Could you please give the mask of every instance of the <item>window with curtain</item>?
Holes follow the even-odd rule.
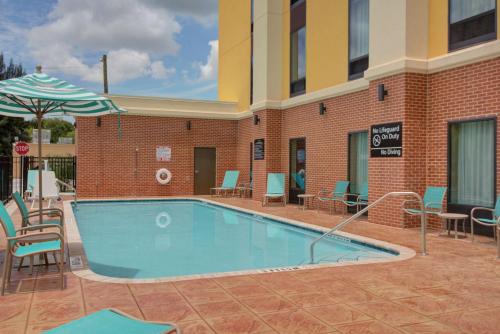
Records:
[[[290,29],[290,97],[305,93],[306,83],[306,0],[291,1],[291,2]]]
[[[449,0],[449,47],[450,51],[458,49],[475,44],[491,40],[496,39],[496,0]]]
[[[354,79],[362,77],[364,72],[368,68],[369,60],[369,0],[350,0],[349,3],[349,79]]]
[[[353,133],[349,135],[349,170],[350,192],[353,193],[359,193],[362,184],[368,182],[368,132],[361,132],[357,133]]]
[[[475,206],[481,206],[492,207],[494,203],[495,189],[495,120],[481,120],[450,124],[450,155],[449,159],[450,173],[450,182],[449,187],[450,195],[449,202],[453,204]]]

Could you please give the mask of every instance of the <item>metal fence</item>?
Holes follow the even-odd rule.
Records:
[[[23,194],[27,188],[27,176],[29,170],[37,170],[40,164],[37,157],[30,156],[14,157],[0,156],[0,200],[5,201],[9,199],[13,192],[17,191]],[[41,162],[42,167],[55,172],[56,178],[76,189],[76,157],[42,157]],[[61,192],[70,192],[74,190],[66,188],[64,185],[59,185]]]

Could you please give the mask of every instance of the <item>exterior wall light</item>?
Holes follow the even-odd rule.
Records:
[[[327,108],[323,102],[322,101],[319,105],[319,113],[320,115],[324,115],[326,112]]]
[[[97,117],[96,122],[96,127],[101,127],[101,121],[102,123],[101,117]]]
[[[253,119],[254,121],[254,125],[258,125],[260,123],[260,119],[258,115],[254,115]]]
[[[387,96],[388,96],[388,92],[385,88],[384,84],[379,84],[377,87],[378,102],[379,101],[384,101],[386,95]]]
[[[188,131],[191,130],[191,120],[188,120],[186,123],[186,128]]]

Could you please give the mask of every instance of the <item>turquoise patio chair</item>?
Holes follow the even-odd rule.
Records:
[[[217,187],[211,188],[211,195],[219,195],[226,194],[230,192],[234,195],[236,189],[240,171],[236,170],[228,170],[230,171],[226,171],[223,182],[221,186],[222,187]]]
[[[281,173],[268,173],[267,180],[267,188],[266,192],[263,196],[263,200],[262,204],[263,206],[267,205],[270,199],[282,199],[283,206],[287,205],[286,204],[285,187],[285,174]]]
[[[476,207],[471,210],[471,236],[473,242],[474,240],[474,223],[493,228],[493,233],[495,240],[498,238],[497,232],[499,224],[500,216],[500,195],[496,201],[495,207],[493,209],[489,208],[481,207]],[[481,218],[477,216],[477,213],[481,211],[486,212],[491,212],[491,218]]]
[[[19,192],[13,192],[13,198],[21,214],[22,218],[22,227],[34,225],[30,223],[30,219],[34,217],[39,217],[39,211],[38,209],[31,211],[29,211],[24,202]],[[56,217],[56,219],[52,218],[53,219],[43,220],[42,224],[54,224],[63,226],[64,220],[63,210],[56,208],[46,208],[41,210],[44,217]],[[39,224],[39,222],[36,223]]]
[[[429,186],[426,190],[423,199],[424,208],[423,212],[420,208],[410,208],[405,206],[409,203],[418,203],[414,200],[408,200],[403,203],[403,210],[407,213],[411,215],[415,215],[430,214],[438,215],[442,212],[443,208],[443,203],[447,188],[448,187],[439,187]]]
[[[336,213],[336,203],[342,203],[345,212],[345,208],[346,196],[348,195],[347,190],[349,186],[349,181],[336,181],[335,187],[333,191],[329,191],[325,189],[320,190],[317,197],[318,202],[317,209],[320,210],[320,204],[324,202],[329,203],[330,207],[330,213],[332,210],[332,205],[333,203],[333,208]]]
[[[367,206],[368,204],[368,184],[369,183],[365,182],[361,184],[359,191],[359,193],[355,194],[347,194],[350,195],[355,196],[355,200],[351,201],[348,200],[344,203],[348,206],[356,206],[357,211],[359,211],[361,206]]]
[[[27,184],[25,192],[25,198],[28,198],[32,197],[32,194],[34,190],[35,184],[37,183],[38,171],[39,170],[28,170],[27,179]]]
[[[61,290],[64,286],[64,245],[63,228],[59,225],[48,224],[40,225],[33,225],[16,230],[13,222],[4,205],[0,201],[0,222],[5,233],[7,242],[5,254],[1,291],[1,295],[4,295],[6,285],[10,280],[13,257],[21,258],[30,257],[30,264],[32,272],[34,255],[60,252],[60,260],[59,265]],[[49,228],[55,228],[59,230],[58,232],[43,232],[43,230]],[[27,232],[39,231],[32,233]]]
[[[174,333],[181,334],[180,330],[173,324],[156,322],[151,322],[138,319],[114,309],[104,309],[52,329],[44,333],[51,334],[66,334],[81,333],[104,334],[112,333],[131,334],[158,334],[162,333],[167,334]]]
[[[305,179],[303,175],[298,173],[291,173],[292,177],[296,183],[298,187],[302,190],[306,189],[305,188]]]

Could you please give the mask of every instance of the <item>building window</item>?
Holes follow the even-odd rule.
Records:
[[[349,170],[350,192],[354,194],[360,193],[362,185],[368,182],[368,132],[364,131],[363,132],[353,133],[349,134]]]
[[[305,93],[306,83],[306,0],[291,0],[290,35],[290,96],[296,96]]]
[[[449,0],[449,50],[452,51],[472,45],[496,39],[496,0]]]
[[[349,3],[349,78],[350,80],[362,77],[364,72],[368,67],[369,63],[369,0],[350,0]]]
[[[250,0],[251,12],[251,37],[250,35],[251,41],[250,39],[251,45],[251,54],[250,73],[250,105],[253,104],[253,74],[254,48],[254,41],[253,43],[254,35],[254,0]]]
[[[468,206],[478,206],[493,207],[495,194],[495,140],[496,136],[495,132],[496,124],[496,120],[481,120],[477,121],[470,121],[450,124],[449,135],[449,142],[450,146],[449,155],[449,204]]]

